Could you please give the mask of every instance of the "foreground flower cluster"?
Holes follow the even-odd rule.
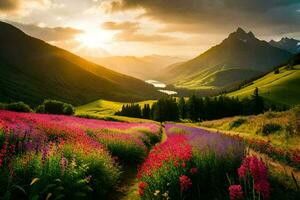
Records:
[[[90,199],[94,197],[98,198],[105,197],[109,191],[116,185],[120,175],[120,168],[116,160],[122,160],[140,161],[146,155],[149,148],[160,139],[159,126],[155,124],[147,123],[140,124],[133,123],[110,122],[95,120],[91,120],[73,117],[50,115],[18,113],[6,111],[0,111],[0,182],[1,186],[0,191],[0,198],[17,199],[47,199],[52,198],[79,199],[86,198]]]
[[[270,195],[270,184],[268,178],[268,173],[266,165],[256,157],[252,156],[250,156],[245,158],[242,164],[238,169],[238,174],[241,184],[239,185],[232,185],[229,187],[230,197],[231,200],[238,200],[245,199],[243,198],[249,196],[255,199],[269,199]]]
[[[178,135],[176,136],[170,136],[165,142],[160,145],[154,147],[145,161],[140,168],[138,173],[138,177],[140,181],[139,186],[139,191],[140,196],[144,199],[150,199],[162,197],[174,199],[176,195],[179,195],[190,188],[192,184],[190,177],[197,172],[196,168],[193,168],[191,160],[192,156],[192,147],[188,144],[187,140],[184,136]]]
[[[145,161],[140,168],[138,175],[139,182],[138,189],[138,193],[142,199],[223,199],[225,195],[229,197],[227,189],[228,184],[227,175],[235,174],[236,170],[242,161],[244,149],[243,144],[227,137],[221,137],[220,135],[206,132],[200,129],[181,125],[171,124],[166,124],[166,131],[168,138],[164,143],[154,147]]]

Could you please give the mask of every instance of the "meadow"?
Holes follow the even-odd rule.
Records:
[[[273,71],[262,77],[248,84],[239,90],[230,93],[227,95],[242,98],[248,97],[252,95],[254,88],[258,87],[260,91],[260,95],[270,104],[275,105],[294,106],[299,104],[300,100],[299,88],[300,66],[297,65],[293,67],[293,70],[287,69],[286,66],[279,69],[279,73],[275,75],[274,71]]]
[[[249,144],[258,151],[267,154],[274,159],[299,169],[300,167],[300,148],[299,121],[300,113],[299,106],[290,110],[281,112],[275,112],[269,111],[259,115],[247,116],[239,116],[226,118],[218,120],[206,121],[197,124],[199,125],[216,131],[217,130],[221,131],[225,134],[240,138]]]
[[[115,102],[101,99],[81,106],[76,107],[76,116],[83,117],[108,120],[118,121],[131,122],[149,122],[149,120],[142,119],[136,118],[132,118],[121,116],[116,116],[115,114],[116,112],[121,110],[123,105],[131,104],[129,103]],[[147,101],[135,102],[135,104],[139,104],[142,107],[146,104],[152,105],[155,101],[156,100],[149,100]]]
[[[1,176],[0,181],[0,195],[1,199],[91,199],[108,198],[118,185],[122,172],[122,166],[126,163],[135,164],[140,163],[147,154],[151,147],[160,140],[161,136],[159,124],[151,123],[130,123],[112,122],[63,116],[26,113],[18,113],[7,111],[0,111],[0,172]]]
[[[293,188],[285,185],[277,177],[270,173],[270,169],[268,163],[263,161],[259,156],[254,156],[248,153],[248,148],[247,144],[237,138],[195,127],[178,124],[166,124],[165,127],[168,138],[165,142],[155,146],[139,170],[138,175],[138,193],[142,199],[229,199],[233,200],[248,199],[298,199],[300,194],[296,184],[295,182]]]
[[[260,154],[252,154],[249,149],[257,150],[254,145],[241,137],[203,129],[193,124],[165,123],[161,125],[152,121],[138,122],[125,122],[107,121],[59,115],[51,115],[28,113],[19,113],[8,111],[0,111],[0,182],[1,186],[0,193],[1,199],[121,199],[125,200],[174,199],[229,199],[234,200],[249,199],[299,199],[300,192],[298,187],[299,177],[295,174],[294,179],[290,176],[277,172]],[[295,159],[295,163],[287,162],[297,169],[299,162]],[[267,150],[272,150],[276,153],[276,148]]]

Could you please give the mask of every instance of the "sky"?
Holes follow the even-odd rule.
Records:
[[[135,56],[154,55],[165,55],[183,57],[194,57],[220,42],[239,27],[252,32],[261,39],[268,40],[273,39],[278,40],[282,37],[293,37],[300,40],[300,0],[0,0],[0,20],[10,23],[21,29],[28,34],[46,41],[52,44],[66,49],[83,56],[96,57],[115,55],[130,55]]]

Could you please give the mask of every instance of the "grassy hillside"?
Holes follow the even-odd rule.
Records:
[[[251,78],[260,74],[260,72],[255,70],[247,69],[231,68],[229,69],[222,69],[218,71],[211,73],[205,74],[198,74],[195,76],[188,79],[184,79],[175,83],[175,86],[179,88],[183,88],[204,89],[212,89],[225,88],[230,87],[243,81]]]
[[[131,118],[120,116],[114,116],[115,112],[120,111],[123,105],[127,104],[129,103],[116,102],[104,100],[98,100],[88,104],[80,106],[76,108],[76,115],[82,116],[86,115],[92,117],[98,118],[109,119],[120,121],[146,121],[142,119],[140,119]],[[156,101],[152,100],[137,102],[139,104],[143,107],[146,103],[151,105]]]
[[[272,46],[265,41],[260,40],[255,37],[252,32],[247,33],[240,28],[235,32],[231,33],[223,42],[213,47],[204,53],[189,61],[177,66],[171,66],[165,69],[157,79],[169,84],[172,84],[177,87],[189,89],[226,89],[234,87],[237,84],[254,77],[258,74],[262,74],[273,68],[273,67],[287,62],[293,55],[289,52]]]
[[[300,149],[299,145],[300,141],[299,128],[299,123],[300,111],[299,107],[288,111],[280,112],[268,112],[255,116],[239,116],[221,119],[219,120],[205,121],[198,124],[198,125],[210,128],[221,130],[229,131],[228,133],[232,132],[233,134],[236,133],[243,137],[247,138],[262,139],[267,141],[269,140],[272,144],[276,146],[285,147],[293,149]]]
[[[269,103],[276,104],[280,104],[290,106],[300,104],[300,92],[299,88],[300,82],[300,65],[294,67],[294,70],[288,70],[284,68],[285,67],[280,68],[280,74],[275,74],[272,72],[261,78],[255,81],[250,85],[243,88],[239,90],[229,93],[229,96],[237,96],[243,98],[251,95],[256,87],[260,88],[259,89],[260,95],[264,97]]]
[[[156,91],[154,87],[140,80],[115,72],[103,67],[87,61],[82,58],[62,49],[55,47],[35,38],[30,37],[18,29],[6,23],[0,22],[0,102],[23,101],[28,104],[33,105],[37,105],[47,98],[55,99],[78,105],[84,104],[99,99],[99,98],[116,101],[135,101],[151,99],[159,97],[160,93]]]

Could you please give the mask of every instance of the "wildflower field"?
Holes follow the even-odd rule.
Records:
[[[112,122],[79,118],[54,115],[31,114],[25,113],[18,113],[0,110],[0,199],[107,199],[118,184],[122,171],[122,165],[129,162],[133,164],[141,162],[147,154],[151,147],[160,140],[161,136],[160,131],[160,126],[154,123],[130,123]]]
[[[258,156],[250,155],[248,151],[250,144],[238,137],[205,130],[201,128],[181,124],[167,123],[162,126],[154,122],[137,123],[115,122],[56,115],[51,115],[27,113],[18,113],[0,110],[0,199],[94,199],[137,199],[148,200],[173,199],[178,200],[187,199],[224,199],[237,200],[244,199],[248,200],[275,199],[299,199],[298,179],[288,186],[270,172],[269,165]],[[117,195],[121,183],[124,178],[133,176],[133,186],[123,187],[133,192],[128,197],[128,191],[121,191],[127,194]],[[136,175],[126,171],[129,165],[137,170]]]
[[[299,199],[299,188],[292,189],[284,185],[278,180],[270,175],[268,169],[268,165],[259,158],[247,154],[247,144],[241,140],[218,133],[210,132],[199,128],[186,126],[178,124],[166,124],[165,129],[168,137],[167,140],[159,145],[155,146],[139,169],[138,176],[138,192],[141,199],[229,199],[233,200],[248,199]]]

